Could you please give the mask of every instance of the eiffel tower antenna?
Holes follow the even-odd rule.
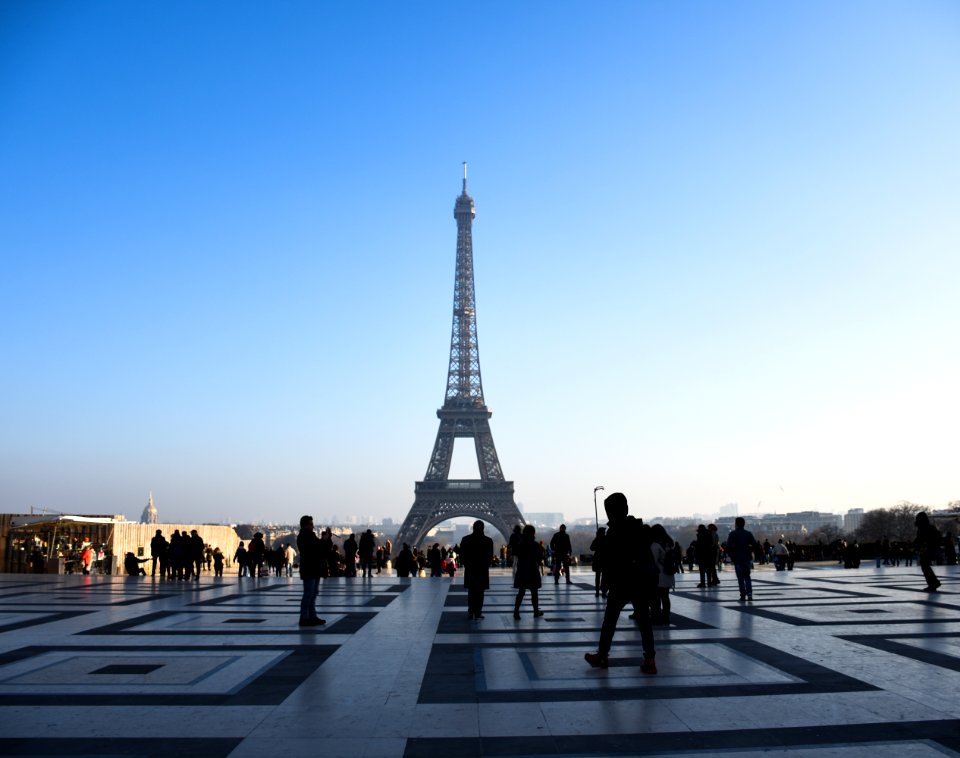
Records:
[[[507,541],[514,525],[525,523],[515,502],[513,481],[505,481],[488,422],[493,413],[485,406],[480,369],[477,330],[472,241],[472,223],[476,213],[473,199],[467,194],[466,162],[464,162],[463,191],[455,201],[454,214],[457,225],[457,249],[450,352],[444,404],[437,412],[440,423],[433,451],[423,480],[415,483],[415,501],[401,527],[393,546],[398,552],[405,543],[416,548],[431,528],[454,517],[468,517],[486,521],[499,531]],[[449,476],[454,443],[457,438],[473,438],[480,478],[475,480],[451,480]]]

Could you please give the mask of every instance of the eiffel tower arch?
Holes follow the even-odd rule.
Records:
[[[515,502],[513,481],[505,481],[488,422],[492,414],[484,402],[478,351],[472,242],[472,222],[475,216],[474,201],[467,193],[466,166],[464,162],[463,192],[457,197],[454,210],[458,233],[452,331],[446,393],[443,406],[437,411],[440,424],[432,454],[423,480],[415,483],[415,500],[396,537],[393,548],[398,551],[404,543],[417,548],[430,529],[447,520],[458,517],[468,517],[487,521],[507,539],[515,525],[525,523]],[[478,463],[479,480],[449,479],[454,443],[457,438],[473,439]]]

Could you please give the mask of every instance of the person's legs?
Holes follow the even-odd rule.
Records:
[[[534,616],[538,617],[543,615],[543,612],[539,610],[539,594],[538,589],[534,588],[535,589],[531,589],[531,597],[532,603],[534,610]]]
[[[316,617],[316,609],[315,605],[318,592],[319,580],[315,579],[303,578],[303,593],[301,601],[300,614],[300,620],[306,620]]]
[[[520,608],[525,592],[523,588],[519,589],[515,599],[514,618],[520,618]],[[536,593],[536,590],[531,591]]]
[[[598,648],[598,653],[602,658],[606,658],[612,645],[612,641],[621,612],[629,600],[628,596],[624,592],[617,590],[611,590],[608,596],[607,604],[602,624]],[[637,614],[641,617],[645,614]]]
[[[938,588],[941,584],[932,569],[932,562],[929,556],[921,554],[919,562],[923,575],[927,583],[927,587],[932,590]]]

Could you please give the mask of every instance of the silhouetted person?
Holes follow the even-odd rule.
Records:
[[[345,557],[345,575],[349,577],[357,577],[357,563],[358,545],[355,534],[351,534],[343,545]]]
[[[606,668],[612,641],[621,612],[627,603],[632,603],[636,611],[636,622],[640,630],[644,659],[640,671],[649,674],[656,674],[654,637],[651,622],[647,610],[658,581],[658,573],[651,549],[652,536],[650,529],[628,514],[628,504],[625,496],[617,491],[604,499],[604,505],[608,520],[607,540],[606,544],[608,559],[607,563],[609,592],[597,652],[585,654],[585,660],[593,667]]]
[[[711,534],[705,525],[702,524],[697,527],[696,546],[696,560],[698,565],[700,576],[700,582],[696,587],[701,588],[712,586],[711,573],[711,564],[715,561],[714,554],[713,539]]]
[[[431,571],[431,577],[441,577],[443,568],[443,553],[440,548],[439,543],[435,543],[429,550],[427,554],[427,558]]]
[[[248,556],[248,561],[250,576],[258,579],[265,559],[266,547],[264,541],[263,533],[256,532],[250,541],[247,548]]]
[[[416,563],[412,552],[408,544],[404,543],[400,552],[396,560],[395,566],[398,577],[405,578],[409,577],[416,569]]]
[[[661,524],[651,526],[651,551],[658,570],[658,581],[656,591],[652,599],[652,623],[669,626],[670,622],[671,602],[669,593],[675,586],[675,575],[677,571],[677,565],[673,549],[674,543]]]
[[[166,557],[168,544],[160,529],[157,529],[155,535],[151,540],[150,545],[152,561],[152,575],[156,575],[159,566],[161,578],[163,578],[166,572],[167,556]]]
[[[243,577],[247,568],[248,558],[248,554],[243,542],[241,541],[236,551],[235,552],[234,559],[238,567],[238,578]]]
[[[934,525],[930,523],[928,515],[924,512],[916,514],[915,523],[917,529],[916,546],[919,556],[919,564],[927,584],[923,591],[932,592],[937,591],[941,584],[932,569],[932,562],[938,558],[942,543],[940,532]]]
[[[363,577],[372,577],[374,565],[374,558],[376,545],[372,530],[368,529],[361,535],[358,546],[358,552],[360,565]]]
[[[597,529],[596,535],[589,548],[593,553],[592,569],[595,575],[595,596],[599,598],[602,594],[606,598],[607,592],[602,579],[603,570],[604,550],[606,535],[606,530],[604,526]]]
[[[124,560],[124,566],[126,573],[130,576],[145,575],[146,573],[140,564],[147,562],[149,558],[139,559],[131,552],[126,552]]]
[[[740,592],[740,600],[752,600],[752,590],[751,569],[753,557],[758,544],[752,533],[745,529],[745,519],[738,516],[735,520],[735,529],[731,531],[726,541],[728,554],[733,562]]]
[[[315,626],[324,624],[325,620],[318,617],[316,609],[316,601],[319,591],[319,585],[322,574],[322,558],[320,540],[314,532],[314,524],[312,516],[304,515],[300,521],[300,529],[297,539],[297,547],[300,557],[300,574],[303,584],[303,593],[301,601],[299,626]]]
[[[512,568],[514,575],[516,571],[516,562],[515,555],[516,549],[519,545],[522,538],[522,527],[518,524],[514,526],[514,527],[508,541],[508,561]]]
[[[200,578],[201,569],[204,563],[204,552],[205,544],[202,538],[198,534],[197,530],[193,529],[189,540],[191,564],[196,576],[198,582]]]
[[[570,574],[570,567],[572,551],[572,546],[570,538],[566,531],[565,525],[561,524],[558,532],[553,535],[550,542],[550,547],[553,558],[553,572],[555,580],[555,584],[559,584],[561,570],[566,574],[566,583],[571,583]]]
[[[218,547],[214,549],[212,557],[213,563],[214,573],[216,577],[223,577],[224,561],[224,556],[220,548]]]
[[[489,571],[494,555],[494,547],[492,539],[484,534],[484,526],[482,520],[474,521],[472,533],[462,539],[460,545],[460,556],[464,569],[464,585],[467,589],[468,611],[468,619],[479,619],[483,618],[482,612],[485,590],[489,588]]]
[[[720,564],[721,556],[721,549],[718,528],[715,524],[711,524],[707,527],[712,541],[711,560],[708,569],[708,586],[718,586],[720,582],[718,575],[718,568]]]
[[[543,561],[544,548],[535,539],[535,529],[533,525],[527,523],[522,529],[521,538],[514,551],[514,561],[516,569],[514,576],[514,586],[518,591],[515,601],[514,618],[520,620],[520,608],[525,592],[530,591],[535,617],[543,616],[543,612],[539,610],[539,601],[538,594],[541,583],[540,567]]]

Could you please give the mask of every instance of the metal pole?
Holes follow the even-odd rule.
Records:
[[[596,528],[599,529],[599,525],[597,505],[597,490],[604,490],[604,486],[595,486],[593,493],[594,497],[595,515],[595,520]]]

